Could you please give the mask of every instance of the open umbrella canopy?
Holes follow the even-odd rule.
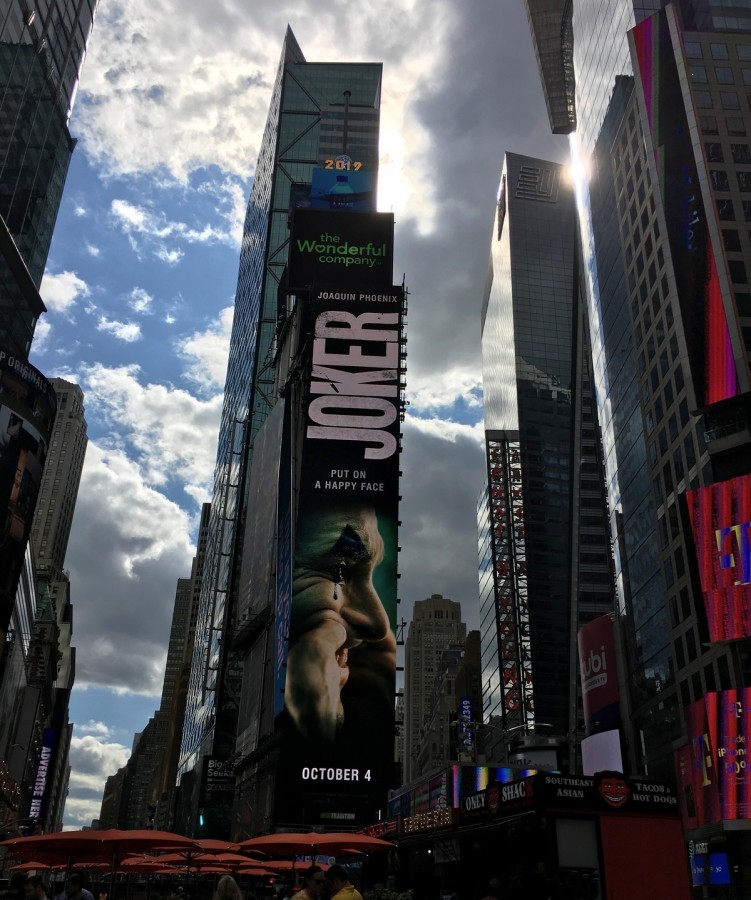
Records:
[[[274,872],[281,872],[291,870],[304,870],[309,863],[291,860],[270,860],[264,861],[263,866],[268,869]],[[329,865],[322,862],[318,862],[314,864],[324,871],[328,870]]]
[[[37,861],[27,861],[29,862],[20,863],[9,867],[14,871],[27,871],[47,869],[53,868],[49,863]]]
[[[318,852],[326,852],[334,856],[348,850],[359,852],[366,852],[391,848],[394,844],[364,834],[343,832],[339,833],[334,832],[324,833],[311,832],[307,833],[281,833],[259,836],[242,842],[238,845],[244,853],[250,850],[259,850],[267,853],[280,855],[293,853],[304,854],[314,854]]]
[[[239,844],[221,840],[208,838],[206,839],[198,839],[196,842],[200,847],[202,851],[210,853],[219,852],[234,852],[238,850],[238,845]]]
[[[236,874],[244,876],[258,877],[271,876],[275,875],[276,873],[267,868],[255,866],[249,866],[247,867],[243,867],[236,870]]]
[[[90,854],[99,852],[112,858],[113,854],[118,858],[127,853],[147,850],[189,848],[200,851],[197,841],[182,835],[153,830],[124,830],[114,829],[98,831],[90,830],[68,831],[14,838],[0,842],[0,846],[8,847],[18,857],[36,857],[39,851],[53,852],[63,855]]]
[[[180,866],[189,866],[190,868],[202,870],[211,865],[248,865],[255,861],[242,854],[229,852],[217,853],[199,853],[188,857],[179,852],[170,852],[157,857],[150,857],[154,860],[163,863]]]

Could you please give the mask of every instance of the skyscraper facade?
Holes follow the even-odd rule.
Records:
[[[96,6],[95,0],[54,0],[34,5],[14,0],[6,0],[0,9],[0,83],[3,87],[0,110],[0,342],[20,358],[27,357],[37,317],[45,310],[38,293],[48,253],[68,166],[75,142],[67,129]]]
[[[275,481],[280,477],[280,451],[285,411],[279,401],[292,372],[279,376],[279,352],[291,344],[286,323],[294,309],[295,295],[288,286],[291,214],[297,209],[372,209],[377,174],[381,64],[307,63],[291,31],[287,29],[246,216],[217,457],[205,567],[180,758],[180,775],[185,791],[192,793],[194,810],[205,800],[201,785],[203,768],[238,757],[247,761],[258,748],[260,710],[274,708],[274,688],[250,674],[261,663],[258,636],[272,635],[275,592],[274,560],[277,550],[276,509],[265,515],[255,500],[261,468]],[[246,696],[254,684],[261,694]]]
[[[751,19],[747,4],[631,2],[557,4],[558,18],[543,25],[545,4],[528,2],[529,18],[540,26],[535,34],[545,93],[557,97],[562,60],[572,53],[577,82],[569,122],[573,159],[583,176],[578,192],[598,402],[603,434],[620,609],[627,627],[637,768],[660,778],[683,777],[686,824],[716,828],[720,820],[750,818],[733,800],[720,809],[729,792],[746,789],[743,777],[727,787],[721,759],[745,739],[734,711],[743,711],[742,691],[749,686],[746,568],[737,561],[747,558],[744,530],[751,490],[748,270],[751,264],[746,195],[751,116],[746,89],[750,77]],[[696,785],[687,773],[705,770],[706,777]],[[571,32],[574,50],[554,36]],[[685,752],[674,760],[674,748],[683,744]],[[706,754],[692,757],[706,739]],[[546,58],[540,47],[559,47]]]
[[[481,565],[480,576],[484,714],[493,727],[488,735],[491,758],[504,759],[503,734],[514,733],[520,738],[539,725],[561,738],[561,765],[576,768],[576,738],[581,735],[575,638],[579,625],[613,609],[613,579],[598,425],[593,396],[588,334],[579,275],[577,217],[574,192],[560,165],[507,152],[502,175],[491,247],[490,273],[483,311],[482,339],[488,479],[480,505]]]
[[[442,654],[451,645],[463,646],[467,636],[466,624],[462,620],[461,604],[434,593],[427,599],[415,602],[405,644],[404,731],[404,782],[408,783],[420,775],[418,759],[421,730],[428,717],[435,680],[439,673]]]
[[[50,581],[56,580],[63,575],[64,563],[88,440],[82,390],[79,386],[60,378],[50,379],[57,399],[57,411],[50,449],[45,465],[31,532],[31,541],[35,556],[37,571]]]

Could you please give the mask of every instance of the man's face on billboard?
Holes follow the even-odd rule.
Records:
[[[287,709],[299,730],[308,738],[329,741],[333,739],[346,713],[340,694],[350,679],[365,678],[370,681],[393,674],[395,663],[395,643],[387,614],[372,581],[373,571],[383,558],[384,547],[374,510],[366,507],[316,512],[306,517],[298,534],[292,594],[292,612],[285,698]],[[368,663],[369,672],[357,667],[358,657],[367,646],[382,652]]]

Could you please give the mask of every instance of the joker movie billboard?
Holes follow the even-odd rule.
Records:
[[[394,632],[396,612],[400,400],[399,393],[401,319],[403,300],[401,288],[384,287],[377,275],[366,289],[358,276],[352,289],[320,284],[315,266],[310,274],[318,287],[302,300],[309,353],[306,388],[302,408],[302,444],[284,703],[285,722],[276,797],[275,821],[314,824],[357,824],[374,820],[377,809],[384,806],[393,768],[396,644]],[[394,217],[365,214],[342,225],[345,214],[335,214],[337,234],[348,246],[373,244],[372,234],[385,234],[389,259]]]
[[[691,491],[685,495],[706,611],[710,639],[716,642],[751,637],[751,475],[745,475]]]
[[[0,349],[0,633],[5,633],[9,625],[39,490],[57,405],[54,388],[36,368]]]

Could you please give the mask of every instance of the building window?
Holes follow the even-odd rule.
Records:
[[[690,41],[686,41],[684,46],[686,57],[692,59],[701,59],[703,55],[702,50],[702,45],[698,42]],[[748,59],[751,59],[750,55]]]
[[[713,104],[710,92],[703,90],[697,90],[695,93],[695,102],[697,107],[701,109],[711,109]]]
[[[740,110],[740,103],[738,93],[734,91],[721,91],[720,96],[722,107],[726,110]]]
[[[728,46],[724,43],[711,43],[710,46],[712,58],[716,60],[725,60],[729,59]]]
[[[715,67],[715,73],[718,84],[735,84],[733,70],[728,67]]]
[[[726,127],[729,135],[734,136],[746,135],[746,127],[743,118],[739,117],[726,117]]]
[[[694,65],[690,67],[690,75],[692,83],[700,83],[704,84],[708,81],[705,67],[700,65]]]

